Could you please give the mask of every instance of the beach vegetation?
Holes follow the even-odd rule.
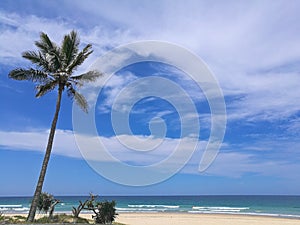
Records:
[[[114,201],[108,202],[110,201],[105,201],[103,202],[98,202],[97,201],[95,210],[93,210],[96,215],[93,216],[93,220],[94,219],[96,223],[103,224],[112,224],[112,223],[115,219],[117,215],[115,205],[116,207],[116,202]]]
[[[114,201],[104,201],[102,202],[96,201],[97,196],[90,193],[90,195],[89,199],[85,200],[84,202],[80,201],[78,207],[73,207],[73,208],[72,212],[75,219],[78,218],[80,213],[83,209],[91,211],[96,215],[91,216],[97,224],[112,224],[114,221],[117,215],[115,205],[116,207],[116,202]]]
[[[91,193],[90,192],[90,197],[83,202],[81,201],[79,201],[79,205],[76,207],[73,206],[72,209],[72,213],[75,219],[80,217],[79,216],[79,215],[83,209],[90,210],[94,207],[93,206],[94,202],[97,197],[97,196]]]
[[[93,82],[102,74],[97,71],[91,71],[78,75],[74,75],[74,73],[79,66],[84,62],[93,51],[91,44],[87,44],[82,50],[79,49],[80,41],[79,37],[76,31],[71,31],[69,34],[65,35],[60,46],[51,40],[46,33],[42,32],[40,35],[40,40],[35,42],[35,44],[38,49],[37,51],[26,51],[22,53],[22,57],[30,61],[33,65],[33,67],[27,68],[17,68],[9,72],[9,78],[20,81],[32,81],[36,86],[36,97],[39,98],[52,91],[57,91],[57,96],[54,116],[53,117],[41,170],[34,194],[27,220],[29,222],[33,222],[34,220],[46,173],[51,153],[58,119],[61,106],[62,96],[63,92],[66,91],[69,97],[72,99],[86,112],[88,111],[88,105],[84,96],[78,92],[77,88],[81,86],[86,82]]]
[[[24,223],[26,222],[26,218],[25,216],[17,215],[10,216],[6,216],[2,213],[0,213],[0,224],[19,224]]]
[[[78,217],[76,221],[74,221],[74,219],[73,215],[63,214],[55,214],[51,219],[47,216],[44,216],[34,220],[33,224],[47,224],[51,223],[60,224],[72,224],[76,223],[83,224],[91,224],[95,223],[95,221],[86,219],[87,218]],[[26,221],[26,216],[19,215],[7,216],[3,215],[5,214],[1,214],[0,217],[0,224],[28,224]],[[111,224],[116,225],[123,225],[125,224],[114,222]]]
[[[59,202],[60,204],[60,200],[55,199],[51,194],[44,192],[43,191],[40,195],[37,207],[40,212],[43,212],[47,214],[49,211],[49,216],[47,216],[51,219],[53,215],[55,207]]]
[[[63,224],[70,223],[74,223],[74,217],[72,215],[62,214],[56,214],[58,215],[54,215],[50,218],[47,216],[45,216],[35,220],[35,221],[33,222],[42,224],[47,223],[58,223]],[[77,218],[77,219],[76,223],[80,223],[89,224],[90,222],[90,221],[84,218],[79,218],[81,217]]]

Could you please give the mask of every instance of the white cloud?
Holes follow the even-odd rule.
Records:
[[[300,145],[297,141],[284,138],[279,138],[275,143],[273,137],[260,138],[257,140],[252,140],[248,142],[240,144],[235,144],[223,143],[220,151],[216,159],[208,169],[201,174],[208,176],[215,176],[236,178],[240,178],[246,175],[255,176],[273,177],[283,179],[288,179],[292,180],[299,179],[300,177],[299,173],[297,172],[300,168],[299,161],[300,157],[299,152]],[[183,169],[182,173],[196,173],[198,163],[201,156],[200,152],[197,152],[192,158],[187,166]]]
[[[111,76],[107,81],[105,84],[104,88],[102,90],[103,92],[100,97],[101,98],[105,101],[101,101],[98,108],[101,113],[104,112],[109,112],[112,105],[117,96],[122,89],[131,82],[138,78],[133,73],[127,72],[119,76]],[[88,92],[88,96],[93,93],[95,92]],[[96,100],[91,98],[93,97],[89,97],[89,99],[94,100]]]
[[[97,13],[109,20],[128,28],[136,30],[138,34],[134,39],[157,39],[171,41],[190,48],[191,50],[204,57],[220,82],[226,96],[243,96],[238,100],[228,103],[228,119],[272,120],[291,116],[300,110],[299,105],[295,101],[300,95],[298,87],[299,77],[296,73],[275,70],[279,67],[289,67],[289,64],[295,62],[300,55],[300,49],[297,44],[297,38],[300,34],[296,24],[290,21],[297,21],[298,17],[296,12],[297,4],[293,6],[279,1],[274,4],[259,4],[252,2],[247,4],[233,3],[221,3],[212,7],[208,4],[197,2],[171,4],[167,0],[158,5],[154,4],[142,3],[137,11],[143,15],[143,23],[129,15],[131,4],[125,4],[120,12],[119,7],[113,11],[118,13],[114,16],[105,12],[103,6],[90,5],[96,17]],[[159,10],[148,12],[155,5]],[[151,20],[152,17],[161,18],[157,20]],[[90,6],[85,6],[86,11]]]
[[[220,153],[217,158],[215,162],[204,172],[204,175],[213,176],[219,176],[236,178],[240,178],[245,175],[250,174],[253,176],[263,176],[267,177],[270,176],[282,179],[287,178],[292,180],[299,179],[300,177],[297,171],[299,171],[300,167],[298,163],[283,159],[275,160],[266,159],[262,160],[257,160],[257,156],[255,154],[232,152],[227,153]]]
[[[288,140],[282,140],[279,144],[268,140],[264,141],[255,142],[251,145],[234,146],[223,142],[221,150],[213,164],[204,173],[204,175],[215,176],[222,176],[235,178],[239,178],[246,174],[252,174],[262,176],[269,176],[294,179],[300,175],[296,173],[300,168],[297,157],[288,157],[294,155],[298,152],[299,147],[299,143]],[[161,140],[151,139],[150,144],[154,145],[158,142],[163,142],[155,150],[149,151],[136,151],[127,148],[119,142],[120,136],[114,136],[112,137],[101,137],[102,142],[112,156],[130,165],[145,166],[160,162],[170,156],[177,147],[179,142],[183,143],[183,149],[188,149],[192,147],[189,138],[176,139],[166,138]],[[43,130],[39,131],[15,132],[0,131],[0,145],[5,149],[21,151],[33,151],[44,152],[47,141],[48,131]],[[81,153],[78,148],[72,131],[66,130],[57,130],[53,148],[53,154],[83,159]],[[197,149],[190,160],[181,172],[189,174],[198,174],[198,166],[207,142],[205,141],[199,141]],[[98,155],[99,151],[89,151],[95,148],[91,144],[99,137],[88,137],[84,152],[89,160],[105,159]],[[145,139],[149,137],[122,135],[128,142],[134,142],[137,137]],[[178,157],[172,163],[183,160],[179,153]],[[264,152],[264,157],[256,154],[256,151]],[[146,146],[140,146],[141,148]]]
[[[0,40],[1,44],[1,53],[0,62],[6,64],[13,64],[17,62],[21,59],[21,53],[27,50],[33,49],[34,41],[38,39],[40,31],[45,31],[51,38],[57,42],[62,39],[62,35],[70,31],[71,30],[70,26],[66,24],[61,21],[45,19],[33,15],[23,16],[17,15],[19,14],[6,13],[2,11],[0,14],[0,21],[3,27],[5,27],[1,29]]]
[[[24,62],[21,57],[21,53],[25,51],[35,49],[34,42],[39,39],[40,32],[46,32],[52,41],[60,44],[64,35],[74,29],[78,30],[80,35],[82,44],[86,44],[90,43],[93,44],[94,54],[92,54],[80,68],[79,73],[87,70],[94,60],[105,52],[107,48],[118,45],[122,42],[127,42],[127,36],[129,35],[127,31],[115,30],[111,30],[103,25],[98,25],[87,31],[74,27],[74,24],[60,18],[47,19],[42,17],[38,17],[34,15],[28,15],[22,16],[15,13],[7,13],[4,11],[0,11],[0,24],[2,25],[0,37],[1,47],[0,63],[11,65],[19,64]]]
[[[193,143],[190,138],[174,139],[169,138],[161,139],[143,136],[123,135],[108,137],[88,137],[79,135],[79,138],[84,138],[86,142],[85,147],[81,151],[85,153],[86,159],[91,160],[102,160],[103,158],[99,157],[99,150],[91,151],[96,148],[92,144],[100,138],[102,142],[110,154],[122,161],[135,165],[148,165],[162,161],[175,151],[179,142],[183,142],[183,149],[190,151]],[[3,148],[11,150],[44,152],[46,147],[48,135],[49,131],[45,130],[35,131],[14,132],[0,131],[0,144]],[[56,132],[53,149],[53,154],[83,159],[82,155],[76,143],[73,132],[68,130],[58,130]],[[138,146],[137,150],[129,149],[125,146],[136,145],[136,139],[147,141],[142,145]],[[159,144],[155,149],[148,151],[142,150],[147,148],[146,144],[149,146],[156,146],[158,142]],[[199,143],[202,148],[205,144],[205,141]],[[126,145],[119,142],[125,139]],[[176,163],[176,160],[182,160],[178,158],[173,162]]]
[[[246,119],[254,121],[261,120],[273,120],[286,118],[300,111],[300,107],[297,103],[300,94],[300,90],[297,84],[300,84],[300,76],[296,73],[269,73],[267,74],[259,74],[243,76],[244,78],[243,83],[238,79],[232,81],[229,92],[233,91],[234,94],[230,94],[234,99],[234,95],[240,97],[227,102],[228,116],[229,119]]]
[[[86,70],[90,64],[108,48],[113,47],[133,41],[147,39],[157,39],[176,43],[188,48],[203,58],[213,70],[223,89],[226,96],[243,96],[239,100],[227,103],[229,110],[229,119],[248,119],[252,120],[277,119],[283,117],[288,117],[300,110],[296,100],[300,95],[297,86],[299,79],[298,73],[284,72],[264,72],[280,67],[288,67],[300,58],[300,48],[298,44],[298,37],[300,33],[297,21],[299,20],[298,11],[299,5],[296,1],[287,5],[285,1],[267,2],[247,2],[247,4],[236,2],[212,4],[194,1],[182,2],[178,1],[140,2],[125,1],[116,5],[106,2],[96,3],[90,0],[88,4],[79,1],[72,1],[73,9],[80,15],[89,15],[89,17],[81,17],[82,21],[90,24],[88,28],[76,27],[76,23],[71,23],[73,15],[66,11],[66,19],[56,18],[48,19],[32,15],[22,16],[1,11],[0,21],[4,25],[1,29],[0,40],[2,44],[0,62],[8,64],[14,64],[19,61],[21,52],[33,48],[33,41],[37,40],[39,31],[45,31],[56,41],[61,40],[62,35],[74,28],[78,29],[81,35],[83,43],[93,43],[95,52],[81,68],[79,72]],[[192,96],[198,96],[194,92]]]
[[[12,150],[19,150],[30,151],[45,152],[49,131],[47,130],[42,130],[38,131],[29,131],[25,132],[11,131],[10,132],[4,131],[0,131],[0,146]],[[56,154],[71,157],[81,158],[81,155],[76,145],[74,137],[73,132],[68,130],[56,130],[56,132],[53,149],[53,153]]]
[[[138,38],[155,39],[170,41],[186,46],[203,56],[215,59],[216,61],[230,63],[232,67],[240,66],[254,69],[267,66],[271,66],[292,60],[296,60],[300,53],[299,48],[295,48],[298,42],[297,35],[299,31],[297,23],[295,23],[298,19],[297,9],[299,6],[297,1],[287,5],[285,1],[267,2],[262,3],[255,1],[245,3],[239,2],[219,2],[217,4],[195,1],[187,1],[183,2],[177,1],[142,2],[138,1],[124,1],[116,6],[115,4],[105,3],[100,4],[92,1],[87,4],[76,0],[75,5],[82,10],[89,13],[95,18],[100,18],[124,29],[133,30]]]

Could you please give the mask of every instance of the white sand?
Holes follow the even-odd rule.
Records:
[[[116,221],[128,225],[300,225],[300,219],[294,219],[274,217],[255,216],[241,215],[210,214],[200,214],[178,213],[120,213],[117,217]],[[80,214],[80,217],[91,219],[92,214]],[[25,214],[7,214],[7,216],[21,215],[28,216]],[[43,215],[37,215],[37,218],[41,216]]]
[[[203,214],[195,214],[181,213],[183,214],[175,213],[123,213],[118,216],[116,221],[122,223],[129,225],[270,225],[300,225],[300,219],[291,219],[272,217],[253,216],[241,215],[237,215]]]

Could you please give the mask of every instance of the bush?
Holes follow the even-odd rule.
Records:
[[[49,211],[49,216],[50,220],[51,218],[53,215],[53,214],[55,207],[60,201],[56,199],[54,199],[53,195],[52,195],[48,193],[44,192],[40,195],[37,207],[40,212],[42,211],[46,213]]]
[[[90,193],[90,198],[83,202],[79,201],[80,205],[76,208],[74,206],[72,211],[75,218],[77,218],[82,209],[86,209],[92,211],[96,214],[92,216],[96,223],[107,224],[112,224],[112,223],[115,219],[118,214],[117,215],[115,205],[116,207],[116,203],[115,201],[107,202],[109,201],[100,202],[96,202],[96,198],[99,197]]]
[[[75,218],[79,218],[79,215],[83,209],[85,209],[92,210],[94,207],[94,202],[97,197],[98,196],[96,196],[91,193],[90,194],[90,198],[84,201],[85,202],[79,201],[79,205],[75,208],[73,205],[72,209],[72,213],[74,217]]]
[[[49,210],[51,206],[54,201],[54,199],[53,195],[52,195],[48,193],[44,192],[40,195],[37,207],[40,212],[42,211],[43,212],[47,213]]]
[[[96,198],[99,197],[90,193],[90,198],[84,201],[85,202],[79,201],[79,205],[76,207],[72,207],[72,212],[74,217],[74,221],[79,222],[78,218],[80,213],[83,209],[92,211],[96,214],[92,216],[92,217],[96,223],[105,224],[112,224],[112,223],[115,219],[117,215],[115,205],[116,207],[116,202],[114,201],[109,202],[109,201],[100,202],[96,202]]]
[[[115,201],[107,202],[109,201],[106,201],[102,202],[97,202],[96,205],[96,210],[93,211],[97,214],[94,216],[93,217],[96,223],[107,224],[111,224],[115,219],[117,214],[115,209],[116,203]]]

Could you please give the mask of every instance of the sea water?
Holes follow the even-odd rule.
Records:
[[[136,213],[143,212],[151,213],[158,212],[189,213],[223,214],[234,214],[257,215],[284,217],[300,218],[300,196],[263,196],[258,196],[114,196],[98,197],[97,201],[108,200],[114,200],[118,203],[116,207],[118,213],[127,212],[132,212]],[[0,212],[5,213],[28,213],[31,201],[31,197],[0,197]],[[60,200],[60,202],[55,208],[55,212],[67,213],[71,213],[72,206],[78,206],[80,200],[83,201],[89,198],[86,196],[56,196],[55,198]],[[87,211],[83,211],[83,213],[87,213]]]

